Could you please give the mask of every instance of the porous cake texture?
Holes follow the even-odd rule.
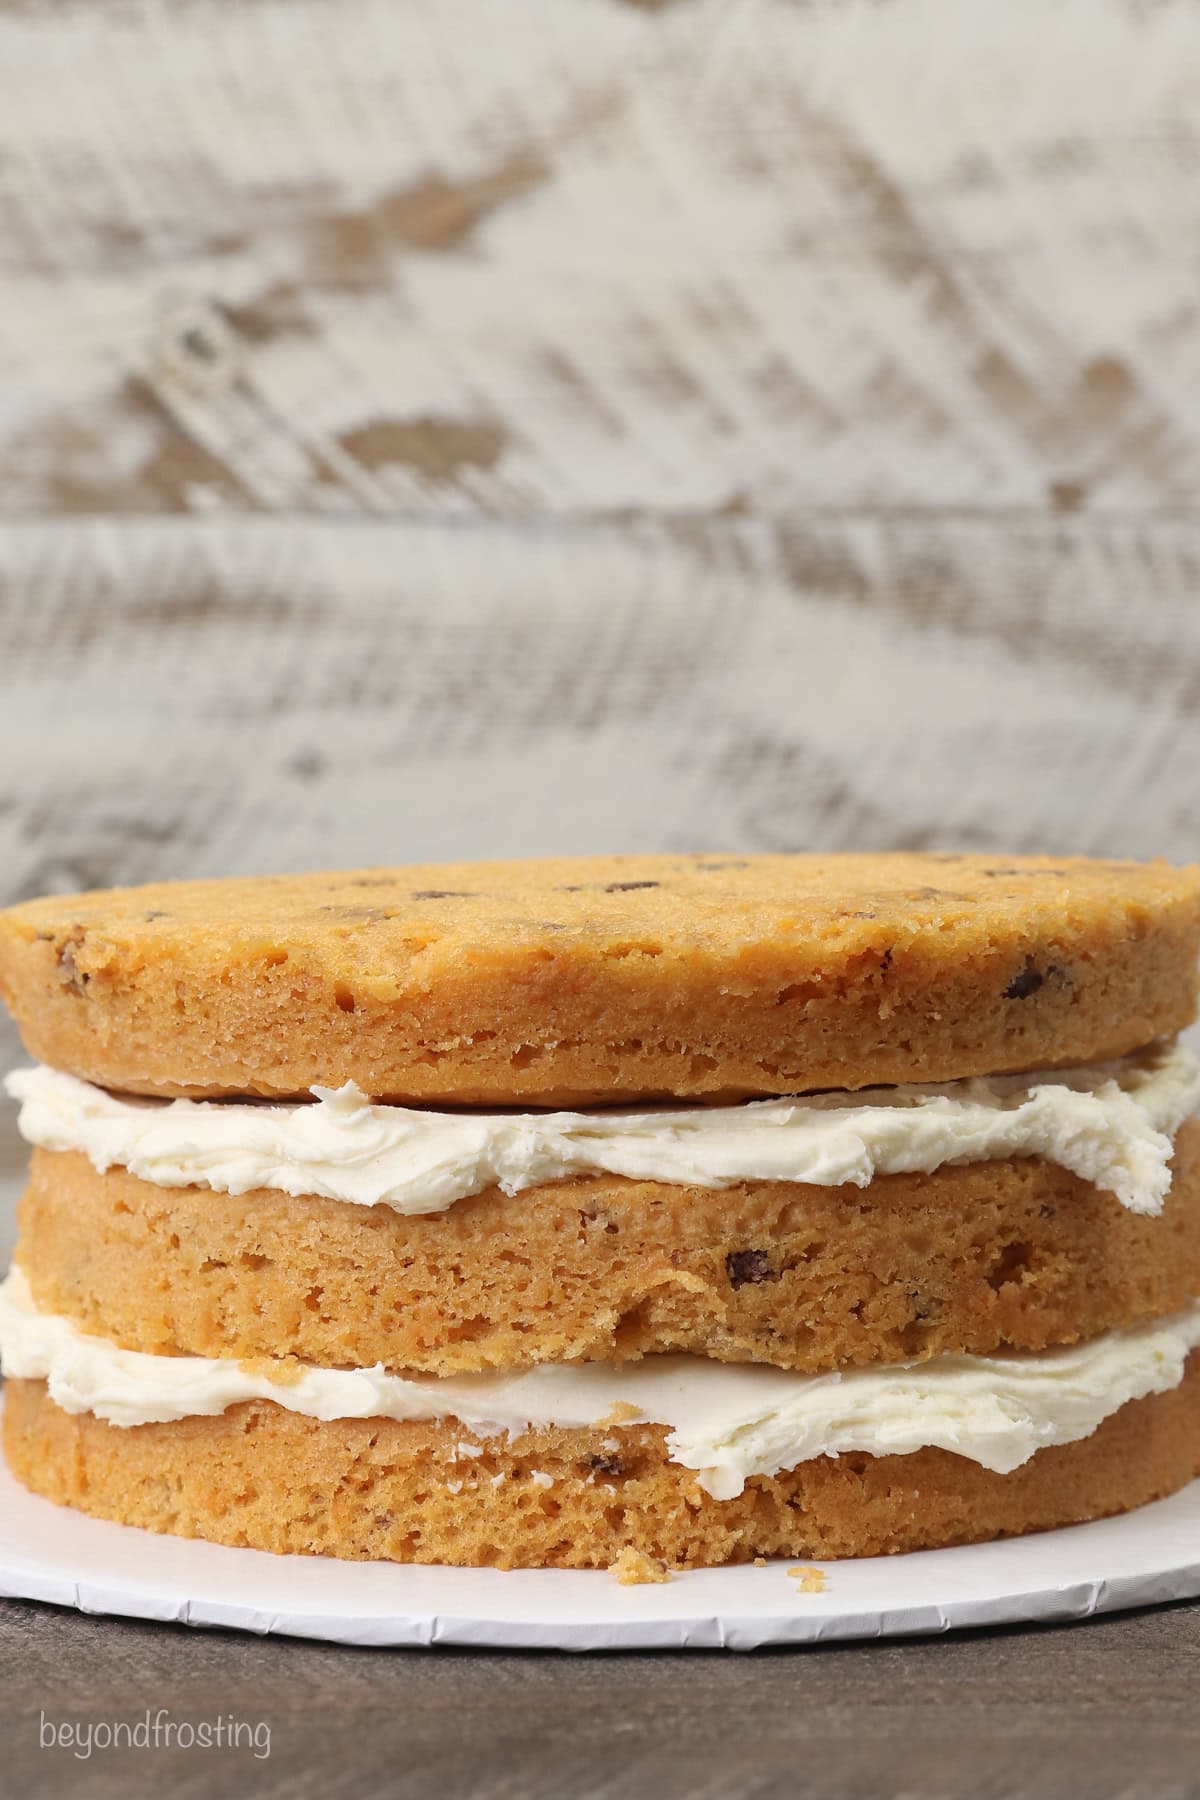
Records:
[[[1194,875],[1161,864],[957,856],[643,856],[461,865],[174,884],[37,900],[0,914],[0,989],[33,1056],[109,1087],[142,1093],[302,1095],[351,1080],[374,1099],[435,1104],[576,1105],[646,1097],[724,1098],[963,1076],[1112,1058],[1179,1030],[1194,1013],[1199,902]]]
[[[730,1362],[760,1362],[805,1372],[1003,1348],[1038,1351],[1177,1310],[1200,1291],[1200,1120],[1179,1132],[1172,1187],[1160,1217],[1139,1216],[1071,1173],[1034,1158],[879,1177],[866,1189],[752,1181],[722,1190],[602,1177],[546,1184],[509,1197],[492,1188],[439,1213],[416,1215],[258,1189],[236,1196],[154,1186],[117,1167],[102,1175],[80,1154],[35,1150],[21,1213],[21,1263],[40,1305],[124,1346],[169,1355],[289,1357],[336,1368],[373,1365],[445,1376],[583,1359],[624,1361],[677,1350]]]
[[[1200,1437],[1200,1359],[1194,1358],[1178,1388],[1127,1404],[1084,1440],[1041,1450],[1017,1470],[1001,1475],[943,1449],[927,1448],[905,1456],[848,1454],[807,1460],[784,1475],[752,1478],[734,1500],[714,1500],[665,1452],[662,1428],[618,1426],[600,1432],[544,1430],[480,1439],[452,1423],[306,1419],[266,1401],[237,1406],[222,1415],[121,1429],[87,1414],[71,1416],[52,1403],[40,1381],[9,1382],[3,1440],[10,1465],[27,1486],[62,1504],[155,1531],[286,1553],[501,1567],[608,1568],[627,1545],[679,1569],[753,1560],[754,1556],[835,1558],[879,1555],[1011,1536],[1123,1512],[1176,1490],[1196,1475]]]

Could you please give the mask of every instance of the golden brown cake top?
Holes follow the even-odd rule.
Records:
[[[167,884],[39,899],[0,913],[0,987],[34,1055],[110,1085],[152,1091],[296,1093],[353,1078],[373,1097],[432,1101],[577,1102],[655,1095],[721,1096],[954,1076],[1119,1054],[1187,1023],[1193,1013],[1200,930],[1200,870],[1137,862],[898,853],[882,855],[652,855],[444,865]]]

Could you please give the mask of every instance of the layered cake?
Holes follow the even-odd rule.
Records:
[[[33,1155],[14,1268],[0,1292],[5,1455],[20,1480],[46,1497],[131,1525],[281,1552],[510,1567],[693,1566],[778,1556],[826,1559],[968,1542],[1121,1512],[1182,1486],[1200,1470],[1200,1068],[1176,1037],[1195,1014],[1200,871],[1126,862],[895,855],[596,858],[171,884],[37,900],[0,914],[0,987],[35,1063],[8,1078]]]

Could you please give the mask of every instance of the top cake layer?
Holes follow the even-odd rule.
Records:
[[[1194,1014],[1200,930],[1200,870],[1131,862],[897,854],[887,855],[640,856],[447,865],[159,885],[40,899],[0,913],[0,989],[33,1056],[108,1087],[148,1093],[297,1095],[352,1080],[371,1098],[396,1102],[571,1105],[662,1097],[724,1099],[818,1088],[936,1080],[1113,1058],[1186,1026]]]

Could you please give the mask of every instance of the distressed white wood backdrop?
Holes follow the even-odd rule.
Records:
[[[1185,0],[360,0],[16,0],[0,7],[0,896],[166,875],[388,859],[604,848],[978,845],[1196,856],[1200,680],[1200,6]],[[0,1150],[11,1193],[19,1158],[9,1119]]]

